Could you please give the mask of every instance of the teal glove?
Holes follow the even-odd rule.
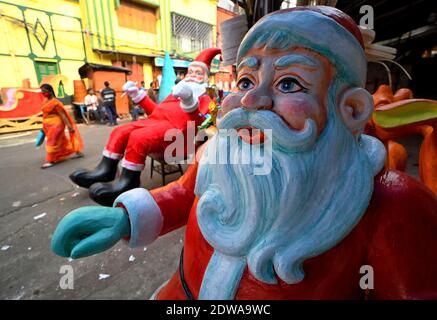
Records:
[[[45,134],[43,130],[41,129],[38,133],[37,137],[35,141],[35,147],[40,147],[44,142],[45,138]]]
[[[128,217],[122,208],[116,208],[93,206],[87,206],[72,211],[63,218],[58,225],[53,235],[51,245],[54,252],[58,255],[64,257],[70,257],[74,259],[81,258],[105,251],[115,245],[122,238],[130,235],[130,225]]]

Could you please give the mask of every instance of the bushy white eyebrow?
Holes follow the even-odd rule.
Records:
[[[301,64],[306,66],[310,68],[317,68],[317,66],[315,62],[311,59],[305,56],[297,54],[292,54],[290,55],[282,56],[274,62],[274,65],[275,69],[288,67],[289,66],[295,64]]]
[[[252,69],[257,69],[259,66],[259,60],[255,57],[245,57],[240,63],[237,68],[237,70],[239,70],[246,66]]]

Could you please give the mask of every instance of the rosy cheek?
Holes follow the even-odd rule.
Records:
[[[305,125],[306,119],[311,118],[315,120],[318,125],[319,123],[317,114],[318,106],[313,99],[306,99],[300,98],[292,99],[286,98],[288,99],[281,99],[277,100],[275,104],[274,111],[282,117],[287,123],[290,127],[296,130],[302,130]]]
[[[221,107],[221,115],[223,116],[227,113],[233,110],[233,109],[241,107],[241,103],[242,95],[238,93],[230,93],[223,101]]]

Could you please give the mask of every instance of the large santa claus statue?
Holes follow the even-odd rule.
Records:
[[[112,208],[96,207],[81,207],[62,218],[51,240],[54,253],[65,257],[80,258],[106,250],[123,238],[133,247],[148,245],[160,236],[186,225],[185,241],[179,267],[172,278],[155,293],[158,299],[437,299],[437,197],[417,180],[403,173],[384,169],[385,151],[381,141],[362,133],[373,109],[372,96],[364,89],[367,65],[360,32],[353,20],[338,9],[327,7],[300,7],[272,13],[259,20],[248,33],[240,45],[237,62],[238,88],[223,101],[218,126],[219,132],[198,153],[198,162],[190,167],[181,179],[162,188],[149,191],[139,188],[124,193],[117,198]],[[360,285],[363,270],[372,270],[373,286]],[[256,150],[253,157],[243,150]],[[247,162],[236,161],[244,154]],[[215,161],[217,156],[231,161]]]
[[[173,88],[173,94],[169,95],[162,103],[157,104],[149,98],[144,90],[139,90],[131,80],[124,85],[123,90],[132,98],[133,102],[140,105],[148,116],[147,119],[126,124],[118,127],[113,130],[103,152],[102,160],[94,170],[78,169],[70,175],[71,180],[81,187],[88,188],[90,197],[98,203],[104,205],[111,205],[117,196],[126,191],[140,186],[140,177],[147,156],[152,153],[163,154],[166,147],[173,141],[165,141],[165,134],[177,129],[184,138],[190,125],[195,134],[198,126],[205,120],[204,115],[209,112],[208,107],[211,101],[205,90],[208,84],[209,70],[212,59],[222,51],[216,48],[211,48],[203,51],[198,56],[189,66],[186,77]],[[120,176],[116,181],[112,182],[115,178],[118,164],[121,159],[122,170]],[[178,150],[188,151],[188,147],[181,146]],[[177,141],[186,141],[186,139],[180,139]]]

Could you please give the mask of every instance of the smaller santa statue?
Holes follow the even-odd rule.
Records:
[[[134,82],[128,81],[123,87],[123,91],[127,93],[135,103],[139,104],[144,110],[148,117],[147,119],[126,124],[118,127],[113,130],[103,152],[103,156],[99,164],[94,170],[78,169],[70,175],[71,180],[81,187],[88,188],[90,197],[99,204],[110,206],[118,195],[126,191],[140,186],[140,177],[146,158],[150,154],[164,154],[165,149],[173,141],[165,141],[165,133],[175,129],[184,136],[183,141],[187,141],[185,137],[189,126],[193,126],[194,134],[198,133],[197,128],[205,119],[204,115],[208,113],[211,99],[206,93],[210,71],[210,65],[213,58],[222,52],[217,48],[210,48],[201,52],[197,58],[189,65],[186,77],[172,88],[172,93],[165,100],[158,104],[148,97],[146,92],[137,88]],[[114,181],[120,159],[122,170],[118,179]]]

